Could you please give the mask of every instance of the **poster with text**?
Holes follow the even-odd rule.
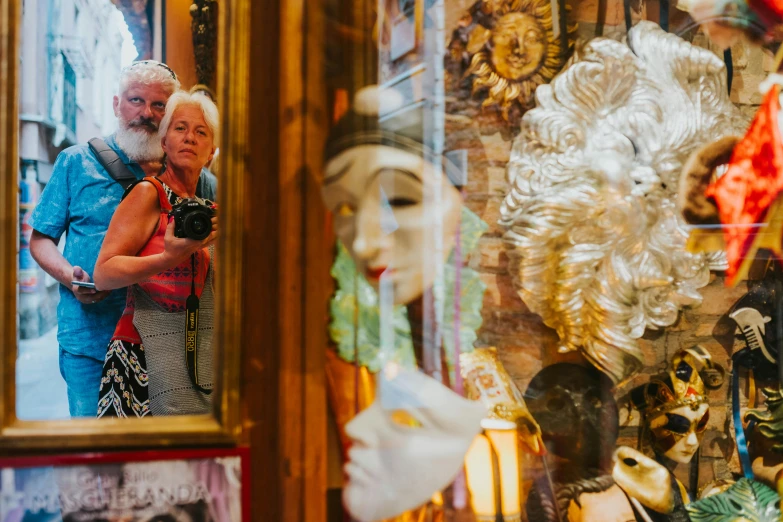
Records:
[[[243,454],[231,454],[232,450],[211,456],[199,456],[197,452],[182,452],[178,455],[164,452],[144,453],[144,458],[133,460],[134,454],[94,455],[61,459],[55,465],[37,465],[45,459],[21,462],[0,461],[0,522],[233,522],[246,520],[246,485],[242,482],[246,460]]]

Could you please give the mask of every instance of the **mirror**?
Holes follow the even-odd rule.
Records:
[[[216,30],[215,2],[169,2],[167,15],[154,35],[148,29],[155,26],[155,1],[145,18],[120,2],[75,0],[52,2],[42,0],[25,3],[21,52],[20,139],[19,346],[17,364],[17,415],[20,419],[49,420],[76,417],[142,417],[148,415],[209,414],[212,405],[213,371],[211,341],[213,330],[217,179],[210,170],[218,153],[219,115],[213,89]],[[135,180],[145,178],[150,182],[136,185]]]
[[[2,118],[3,131],[17,138],[19,157],[11,159],[12,149],[0,149],[2,160],[14,159],[19,168],[3,173],[4,189],[16,185],[17,200],[4,217],[0,234],[16,264],[16,324],[0,330],[16,336],[18,350],[3,357],[16,380],[6,377],[2,424],[6,435],[35,434],[51,420],[79,435],[94,439],[95,434],[169,433],[226,440],[237,417],[239,350],[228,350],[226,342],[240,313],[220,290],[232,287],[231,300],[242,300],[228,274],[241,274],[240,257],[230,252],[222,259],[226,241],[241,252],[239,211],[226,204],[219,206],[220,229],[217,224],[218,200],[228,201],[241,185],[242,147],[238,143],[222,158],[219,149],[248,124],[244,116],[229,122],[221,116],[247,104],[247,86],[231,85],[223,91],[225,67],[218,62],[218,12],[216,0],[28,0],[22,3],[2,0],[2,6],[17,23],[2,40],[19,58],[17,93],[12,82],[0,84],[0,101],[18,103],[12,119]],[[234,52],[233,65],[246,66],[246,53],[239,44],[248,36],[245,24],[234,18],[222,29],[231,35],[224,46]],[[221,2],[222,17],[233,9],[245,9],[246,1]],[[0,289],[11,296],[4,281]],[[222,274],[215,268],[219,257]]]

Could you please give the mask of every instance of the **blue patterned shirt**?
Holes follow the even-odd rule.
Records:
[[[59,154],[54,165],[52,175],[31,216],[31,225],[34,230],[53,238],[59,238],[65,233],[64,257],[71,265],[81,267],[93,278],[96,261],[112,216],[122,198],[123,189],[100,164],[90,150],[87,144],[70,147]],[[58,327],[58,341],[62,349],[73,354],[88,356],[103,361],[110,340],[125,305],[126,289],[116,289],[101,303],[83,305],[75,298],[70,288],[60,285],[60,300],[57,311]],[[214,175],[203,169],[196,194],[215,201],[216,183]],[[120,149],[113,135],[105,139],[108,146],[115,150],[125,165],[140,179],[144,176],[143,170]]]

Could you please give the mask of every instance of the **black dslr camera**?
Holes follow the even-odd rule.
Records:
[[[193,198],[187,198],[174,205],[169,215],[174,217],[175,227],[174,231],[175,237],[182,238],[188,238],[196,240],[202,240],[209,236],[212,231],[212,223],[211,218],[215,215],[215,211],[214,207],[210,207],[202,204],[197,200]]]

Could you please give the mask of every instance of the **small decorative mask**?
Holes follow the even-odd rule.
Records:
[[[762,280],[750,284],[748,292],[737,301],[728,312],[727,316],[736,323],[738,331],[744,343],[744,348],[731,355],[735,365],[753,370],[755,378],[765,381],[777,380],[778,341],[775,320],[775,311],[780,299],[776,290],[776,279],[781,276],[777,269],[768,269]]]
[[[624,490],[632,502],[636,502],[636,507],[644,510],[656,520],[665,520],[669,522],[683,522],[688,520],[684,507],[684,503],[688,498],[688,493],[680,481],[665,467],[656,461],[629,447],[620,446],[615,453],[615,464],[612,472],[612,476],[618,486]],[[654,515],[654,513],[665,515],[664,517]]]
[[[522,113],[533,106],[533,95],[537,86],[550,81],[564,65],[565,59],[559,38],[554,37],[551,4],[548,0],[480,0],[470,10],[461,27],[455,31],[450,47],[453,60],[464,67],[464,77],[471,78],[473,95],[484,93],[483,107],[498,106],[504,119],[516,125]],[[577,28],[573,26],[569,28],[569,37]]]
[[[654,451],[678,463],[689,463],[698,449],[709,420],[709,407],[704,383],[699,371],[706,367],[715,367],[711,361],[709,353],[699,345],[679,352],[672,358],[671,369],[665,377],[653,379],[648,383],[632,390],[631,399],[633,406],[643,413],[645,424],[651,434]]]
[[[425,145],[421,121],[408,120],[402,97],[394,91],[371,86],[359,91],[352,107],[331,130],[325,149],[325,174],[322,191],[324,201],[333,214],[335,231],[358,269],[379,293],[381,304],[410,304],[431,287],[436,299],[449,291],[435,283],[456,242],[462,208],[461,194],[455,185],[461,184],[461,172],[445,158],[441,158]],[[343,492],[344,505],[355,520],[366,522],[390,518],[423,504],[452,481],[459,471],[468,448],[481,428],[480,422],[487,413],[485,404],[465,399],[434,378],[394,363],[392,343],[380,340],[381,350],[388,352],[379,357],[378,391],[375,402],[344,426],[350,445],[346,467],[347,484]],[[393,123],[380,117],[393,112],[402,113]],[[462,337],[462,331],[452,331],[452,336]]]

